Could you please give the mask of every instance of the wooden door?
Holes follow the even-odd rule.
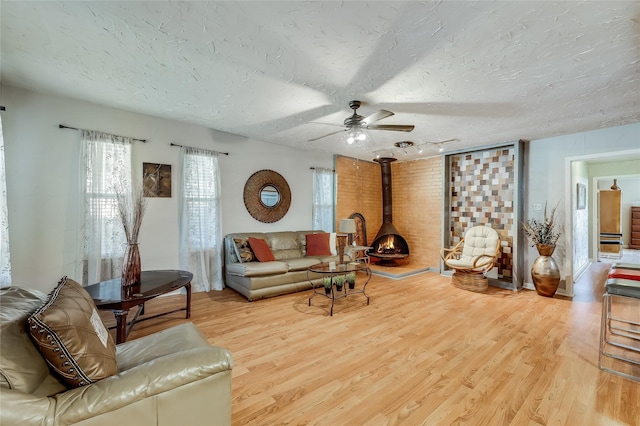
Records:
[[[601,241],[606,240],[621,242],[622,238],[616,238],[602,237],[602,233],[613,234],[621,234],[621,228],[620,222],[621,212],[621,190],[600,190],[600,205],[599,210]],[[622,247],[621,244],[600,244],[600,251],[611,253],[619,253]]]

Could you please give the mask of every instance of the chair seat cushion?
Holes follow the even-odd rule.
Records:
[[[311,266],[316,264],[320,262],[319,258],[307,257],[303,257],[305,258],[287,259],[286,261],[289,271],[306,271]]]
[[[624,279],[616,278],[611,278],[607,280],[605,288],[607,293],[611,295],[615,295],[640,299],[640,281]]]
[[[449,266],[454,269],[467,270],[472,270],[480,272],[486,270],[486,264],[493,260],[489,257],[481,258],[475,268],[474,263],[479,256],[472,257],[463,255],[458,259],[448,259],[446,263]]]
[[[623,269],[640,270],[640,264],[638,263],[631,263],[617,262],[612,265],[612,269]]]
[[[227,264],[227,271],[233,275],[249,277],[255,277],[271,275],[284,274],[288,272],[288,264],[283,261],[273,261],[269,262],[257,262],[239,263]]]
[[[619,278],[633,280],[640,280],[640,270],[624,269],[612,268],[607,276],[610,278]]]

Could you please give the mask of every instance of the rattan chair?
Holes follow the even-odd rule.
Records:
[[[441,248],[440,255],[445,265],[454,270],[452,277],[452,284],[457,287],[478,292],[485,291],[488,287],[487,272],[493,268],[498,258],[500,250],[500,238],[497,231],[487,226],[476,226],[467,230],[459,243],[451,249]]]

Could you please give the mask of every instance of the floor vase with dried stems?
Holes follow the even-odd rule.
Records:
[[[140,283],[141,275],[141,262],[138,244],[129,244],[126,250],[123,264],[122,279],[121,283],[123,287],[131,286]]]
[[[540,296],[550,297],[554,296],[558,288],[560,280],[560,274],[558,266],[552,256],[555,249],[555,245],[539,244],[535,244],[539,254],[539,256],[534,262],[531,269],[532,278],[537,292]]]

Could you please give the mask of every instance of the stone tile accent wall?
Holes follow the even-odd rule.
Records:
[[[498,263],[498,276],[511,279],[513,267],[513,252],[515,185],[514,162],[515,148],[499,148],[488,150],[448,156],[450,175],[450,241],[452,246],[459,242],[467,229],[477,225],[487,225],[497,230],[500,236],[502,246],[500,259]]]
[[[440,269],[439,250],[441,246],[442,200],[442,186],[443,172],[441,156],[406,162],[397,161],[392,164],[393,223],[408,243],[410,251],[410,263]],[[382,223],[382,193],[380,164],[346,157],[336,157],[337,189],[337,198],[336,219],[346,218],[356,211],[363,214],[366,219],[368,243],[372,243]]]

